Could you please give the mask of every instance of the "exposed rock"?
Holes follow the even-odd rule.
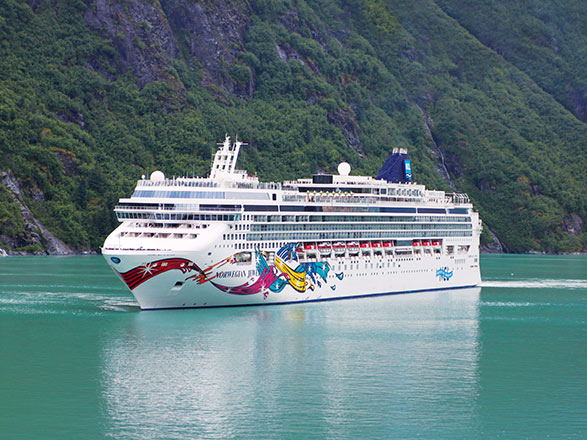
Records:
[[[456,184],[450,175],[446,165],[444,152],[434,137],[431,129],[435,123],[430,116],[421,105],[419,105],[416,101],[409,99],[420,111],[423,117],[424,127],[427,135],[434,145],[434,150],[431,150],[432,155],[436,157],[436,169],[445,182],[451,186],[451,188],[456,189]]]
[[[476,182],[476,186],[483,192],[493,191],[495,190],[487,180],[480,178],[482,179],[477,180]]]
[[[458,156],[454,153],[449,152],[444,155],[444,162],[445,166],[448,171],[450,176],[454,176],[455,180],[463,176],[463,168],[461,164]]]
[[[529,186],[530,190],[530,194],[533,198],[534,197],[538,195],[541,194],[537,183],[530,183]]]
[[[418,50],[414,47],[409,47],[411,48],[406,48],[403,53],[403,56],[409,60],[411,62],[413,62],[420,58]]]
[[[299,34],[299,16],[296,10],[289,10],[287,13],[280,17],[279,22],[291,33],[295,32]]]
[[[532,255],[544,255],[548,253],[546,251],[530,250],[527,253],[527,254]]]
[[[26,207],[22,201],[22,192],[19,183],[10,171],[7,172],[0,170],[0,181],[11,193],[14,201],[20,208],[21,215],[25,225],[26,237],[22,240],[10,239],[4,236],[0,237],[0,241],[9,248],[9,251],[19,247],[23,247],[29,245],[39,245],[47,254],[56,255],[61,255],[74,254],[73,250],[47,230],[42,223],[37,220],[32,214],[28,207]]]
[[[285,51],[277,44],[275,45],[278,56],[279,59],[283,61],[287,61],[288,57]]]
[[[496,235],[491,228],[487,227],[487,229],[485,229],[489,231],[492,241],[488,243],[481,246],[481,252],[490,253],[504,253],[505,251],[504,246]]]
[[[29,189],[28,194],[35,202],[41,203],[47,201],[47,197],[46,194],[37,186],[35,185]]]
[[[279,59],[283,61],[287,61],[292,59],[300,61],[302,64],[306,64],[300,54],[290,45],[286,44],[282,46],[275,44],[276,49]]]
[[[64,168],[65,174],[69,176],[79,175],[78,160],[76,156],[73,152],[56,147],[52,147],[52,151],[62,163]]]
[[[294,9],[289,11],[285,14],[280,17],[279,22],[291,33],[300,33],[300,19],[298,13],[298,11]],[[323,34],[313,27],[311,23],[306,22],[305,24],[310,31],[311,37],[316,42],[321,46],[324,51],[327,51],[327,46]]]
[[[574,107],[574,113],[577,117],[579,119],[584,122],[587,122],[587,94],[579,90],[574,89],[570,84],[567,88],[567,91],[570,97],[571,102]]]
[[[322,33],[315,29],[311,26],[309,26],[312,38],[314,40],[320,45],[325,52],[330,52],[326,43],[326,41]],[[340,45],[340,40],[339,43]]]
[[[582,218],[576,214],[572,213],[564,217],[563,223],[565,230],[570,234],[577,236],[583,234],[583,228],[584,224]]]
[[[327,116],[329,123],[330,123],[338,127],[341,131],[348,145],[352,147],[362,159],[364,154],[361,148],[356,126],[356,122],[351,110],[339,108],[334,112],[329,112]]]
[[[170,60],[176,56],[178,52],[177,43],[166,19],[156,3],[143,0],[130,0],[126,1],[114,0],[97,0],[94,7],[89,7],[84,14],[84,18],[89,27],[103,33],[111,39],[120,56],[117,61],[119,70],[124,71],[131,67],[135,75],[140,88],[153,81],[162,80],[174,82],[167,70],[170,65]],[[100,72],[95,63],[90,63],[89,66]]]
[[[240,87],[229,75],[230,68],[235,62],[238,54],[244,51],[244,39],[249,23],[250,15],[245,2],[232,2],[222,1],[202,3],[196,3],[186,0],[168,0],[160,2],[171,27],[176,32],[177,40],[189,48],[190,56],[202,65],[204,75],[203,84],[215,84],[238,96],[248,98],[252,97],[251,84]]]
[[[36,10],[41,2],[41,0],[27,0],[27,2],[33,11],[37,11]]]
[[[76,124],[80,126],[80,128],[85,129],[86,123],[84,117],[81,113],[73,112],[68,112],[64,110],[58,110],[56,113],[57,118],[63,122]]]

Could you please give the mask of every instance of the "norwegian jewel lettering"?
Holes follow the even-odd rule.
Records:
[[[216,276],[216,278],[222,279],[223,278],[235,278],[239,277],[243,278],[253,276],[256,274],[256,270],[234,270],[232,271],[228,271],[218,272]]]

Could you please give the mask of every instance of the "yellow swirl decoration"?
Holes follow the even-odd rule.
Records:
[[[297,272],[289,267],[280,257],[276,256],[275,261],[275,265],[280,272],[287,274],[289,283],[296,291],[301,292],[305,292],[308,284],[306,280],[306,271]]]

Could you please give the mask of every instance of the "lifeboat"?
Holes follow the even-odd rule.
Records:
[[[414,240],[412,244],[413,247],[418,247],[422,246],[422,242],[418,240]]]
[[[307,243],[303,245],[303,251],[309,256],[316,256],[317,251],[317,247],[315,243]]]
[[[298,244],[296,248],[296,253],[299,259],[300,258],[304,258],[306,255],[303,245],[299,244]]]
[[[387,241],[389,242],[383,242],[383,248],[384,248],[386,253],[391,254],[393,253],[393,249],[394,245],[392,241]]]
[[[318,250],[321,256],[329,256],[331,253],[331,247],[330,243],[322,243],[318,244]]]
[[[346,246],[347,249],[350,256],[354,256],[358,255],[359,251],[359,244],[356,242],[349,242]]]
[[[383,246],[381,242],[372,242],[371,247],[372,245],[374,255],[379,255],[380,257],[383,253]]]
[[[427,240],[422,242],[422,246],[431,246],[432,244],[432,242]]]
[[[333,244],[332,248],[336,256],[337,255],[342,255],[345,253],[346,247],[344,243],[342,242],[338,242]]]
[[[369,242],[360,242],[360,246],[361,252],[363,255],[370,255],[371,253],[371,243]]]
[[[437,240],[433,240],[432,242],[432,246],[441,246],[441,242]]]

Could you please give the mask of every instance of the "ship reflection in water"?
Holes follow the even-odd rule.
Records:
[[[121,438],[139,438],[258,437],[260,433],[269,438],[284,435],[284,425],[292,436],[312,433],[314,437],[390,436],[412,435],[420,429],[422,420],[446,421],[445,434],[471,431],[478,422],[474,405],[478,390],[478,313],[480,288],[377,297],[324,303],[312,303],[283,306],[154,312],[140,313],[120,327],[120,331],[103,337],[102,388],[105,414],[110,423],[107,434]]]

